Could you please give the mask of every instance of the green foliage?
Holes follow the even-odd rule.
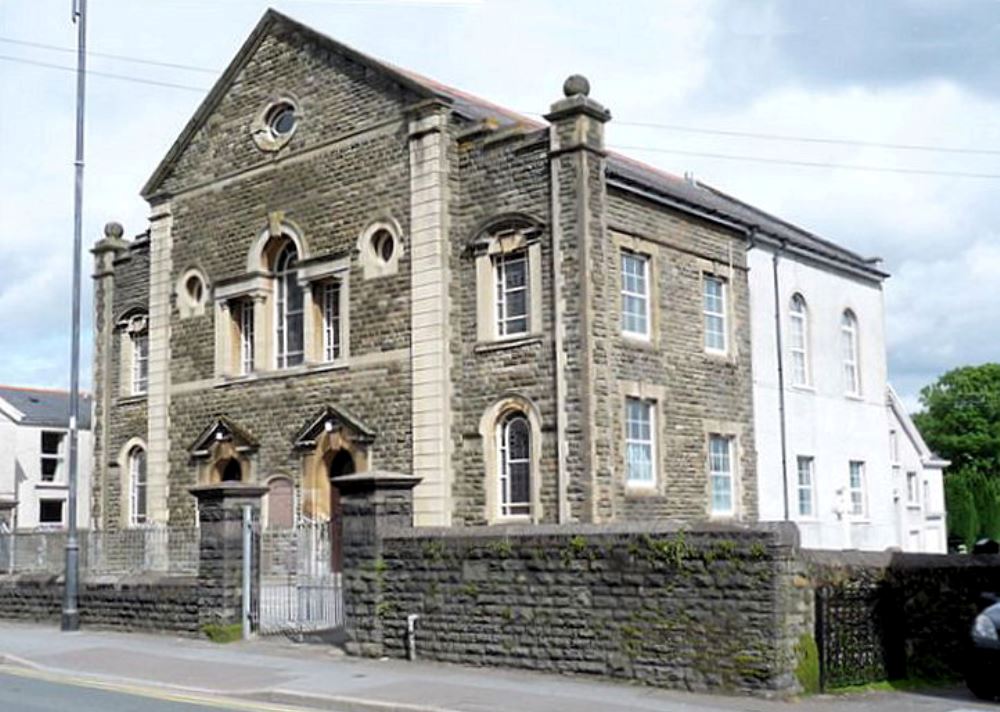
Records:
[[[964,367],[952,370],[940,377],[937,382],[922,389],[920,398],[924,411],[914,415],[914,420],[929,447],[944,458],[950,460],[955,470],[974,470],[993,478],[1000,477],[1000,363],[989,363],[978,366]]]
[[[679,532],[674,538],[666,539],[654,539],[646,534],[643,539],[652,559],[666,562],[676,567],[680,567],[684,560],[690,557],[691,553],[683,532]]]
[[[384,559],[380,558],[376,559],[373,565],[373,569],[375,573],[380,575],[384,574],[387,570],[388,566]]]
[[[231,624],[206,624],[201,627],[202,633],[213,642],[223,644],[237,641],[242,638],[242,625],[239,623]]]
[[[500,541],[493,542],[489,544],[489,549],[499,557],[505,559],[510,557],[512,553],[512,544],[507,540],[498,540]]]
[[[975,540],[979,530],[979,521],[974,498],[967,482],[967,478],[960,472],[946,477],[944,483],[947,514],[947,525],[949,534],[960,538],[962,542],[971,547]]]
[[[377,603],[375,607],[375,616],[378,618],[384,618],[395,612],[396,608],[395,604],[389,601],[382,600]]]
[[[445,546],[443,542],[439,541],[429,541],[424,544],[423,551],[425,557],[432,561],[439,562],[444,558]]]
[[[813,637],[808,634],[803,634],[795,646],[795,651],[797,662],[795,673],[804,694],[815,694],[820,692],[820,671],[818,647]]]

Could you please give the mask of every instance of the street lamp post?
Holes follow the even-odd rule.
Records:
[[[77,26],[78,40],[77,57],[76,133],[75,162],[74,222],[71,360],[69,412],[69,482],[67,502],[68,512],[68,532],[65,556],[65,589],[61,625],[62,631],[75,631],[79,629],[80,621],[78,605],[79,548],[77,526],[78,473],[78,434],[80,403],[79,390],[81,297],[82,225],[84,154],[84,119],[86,63],[86,0],[74,0],[73,19]]]

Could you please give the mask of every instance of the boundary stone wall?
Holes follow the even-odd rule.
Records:
[[[199,589],[196,577],[107,577],[81,581],[79,604],[82,625],[134,630],[195,634],[200,631],[199,614]],[[0,618],[39,621],[59,621],[62,608],[63,578],[48,574],[0,575]]]
[[[867,677],[853,683],[913,677],[936,680],[960,677],[971,628],[975,615],[989,603],[982,598],[983,593],[1000,593],[1000,555],[949,555],[890,552],[875,553],[816,551],[802,551],[802,557],[813,586],[835,602],[864,593],[876,615],[867,637],[850,630],[851,622],[827,615],[815,637],[822,650],[824,636],[828,643],[843,648],[849,644],[840,642],[844,637],[858,650],[844,651],[864,659],[881,659],[885,663],[868,667],[853,665],[855,673],[867,671]],[[826,669],[827,687],[837,686],[836,670]]]
[[[791,526],[684,528],[667,524],[572,525],[439,528],[379,527],[377,522],[364,533],[373,555],[367,562],[357,557],[345,572],[350,653],[406,657],[408,615],[418,615],[415,639],[417,657],[442,661],[616,677],[666,687],[694,690],[722,690],[784,695],[798,692],[796,647],[801,637],[812,632],[812,596],[797,559],[797,531]]]

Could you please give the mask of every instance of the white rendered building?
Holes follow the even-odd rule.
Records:
[[[45,529],[61,529],[67,525],[69,396],[68,392],[0,386],[0,527],[22,530]],[[90,527],[90,475],[92,467],[91,398],[83,397],[80,403],[81,413],[78,442],[78,458],[79,468],[77,516],[80,528]]]
[[[797,522],[803,547],[829,549],[944,551],[942,463],[933,458],[887,384],[887,375],[882,282],[887,277],[876,260],[868,260],[788,224],[786,236],[760,235],[753,241],[749,253],[755,418],[760,520]],[[918,472],[921,503],[920,509],[907,505],[905,472]],[[890,440],[899,444],[896,458]]]
[[[943,483],[943,471],[950,463],[937,457],[927,446],[891,385],[888,390],[887,407],[889,420],[890,458],[892,465],[901,548],[905,551],[947,553],[947,537]]]

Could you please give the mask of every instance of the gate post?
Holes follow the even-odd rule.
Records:
[[[342,575],[345,617],[346,647],[349,654],[380,658],[383,652],[383,636],[380,616],[385,573],[382,567],[382,538],[390,529],[413,527],[412,489],[421,481],[417,476],[383,471],[369,471],[335,478],[334,482],[340,491],[343,517],[343,570]]]
[[[240,625],[243,607],[244,507],[249,507],[251,523],[259,522],[261,498],[269,490],[265,487],[241,482],[225,482],[193,487],[188,490],[198,500],[199,532],[199,622],[202,627],[209,625]],[[254,604],[259,598],[259,560],[260,538],[255,526],[251,549],[252,570],[250,593],[251,610],[255,610]]]

